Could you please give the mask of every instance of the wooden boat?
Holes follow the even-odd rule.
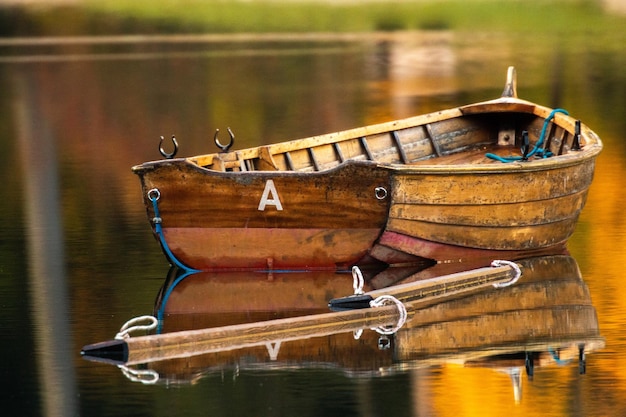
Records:
[[[240,331],[229,338],[224,336],[231,325],[257,319],[263,321],[250,324],[269,328],[268,312],[277,307],[276,294],[282,294],[284,285],[289,296],[298,299],[310,293],[317,298],[329,289],[326,300],[346,286],[346,276],[320,272],[310,281],[298,276],[293,284],[287,279],[259,280],[262,294],[251,305],[246,297],[236,297],[242,285],[215,272],[168,279],[155,304],[155,317],[160,311],[163,333],[184,332],[209,326],[221,336],[219,346],[208,350],[200,344],[193,345],[191,337],[180,343],[180,348],[194,347],[199,350],[176,358],[162,358],[162,352],[151,356],[147,350],[124,364],[129,375],[149,377],[151,381],[170,384],[195,382],[201,378],[226,372],[280,371],[302,369],[331,369],[354,377],[371,377],[452,363],[485,367],[522,367],[531,365],[536,367],[554,365],[603,348],[604,340],[600,334],[597,316],[587,287],[582,278],[576,261],[570,256],[556,255],[530,258],[517,261],[524,273],[515,285],[503,288],[490,288],[439,299],[434,302],[421,302],[404,326],[393,335],[382,336],[364,324],[365,331],[357,338],[346,328],[328,333],[329,322],[321,320],[313,329],[294,326],[291,331],[278,334],[267,331],[255,337],[247,337]],[[319,316],[326,308],[316,303],[297,303],[279,302],[285,309],[272,311],[276,317],[295,318],[303,314]],[[208,292],[217,283],[222,286],[213,297],[201,297],[196,294]],[[227,287],[233,291],[229,297]],[[300,295],[296,289],[302,287]]]
[[[144,163],[132,168],[141,180],[143,197],[152,225],[170,262],[196,270],[243,269],[339,269],[376,262],[399,265],[430,258],[439,261],[456,258],[459,250],[473,249],[478,255],[492,250],[497,258],[509,258],[512,252],[530,252],[565,244],[574,229],[592,180],[596,158],[602,148],[602,142],[592,130],[559,109],[551,109],[517,98],[515,70],[511,66],[502,98],[401,120],[282,143],[232,151],[215,139],[223,152],[184,158],[174,158]]]

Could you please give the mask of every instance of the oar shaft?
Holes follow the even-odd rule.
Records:
[[[330,300],[329,306],[332,310],[337,311],[354,308],[364,308],[369,307],[369,301],[383,295],[391,295],[403,303],[431,303],[443,298],[448,298],[460,295],[467,295],[468,293],[480,291],[495,285],[501,285],[516,279],[517,271],[509,265],[487,267],[445,275],[433,278],[380,289],[367,292],[358,297],[351,296]],[[420,308],[414,304],[413,308]]]
[[[512,280],[516,276],[516,271],[509,266],[499,266],[497,267],[487,267],[445,275],[438,277],[371,291],[366,293],[375,298],[381,295],[391,295],[403,302],[410,302],[428,298],[429,299],[436,297],[445,297],[474,290],[481,289]]]
[[[261,345],[278,341],[295,340],[323,336],[367,328],[396,325],[400,317],[399,307],[395,304],[372,308],[366,308],[258,322],[203,329],[134,337],[90,345],[83,348],[83,354],[87,356],[105,357],[128,365],[151,362]],[[508,265],[499,267],[482,268],[374,291],[367,293],[375,298],[381,295],[391,295],[403,302],[410,317],[419,308],[435,299],[466,293],[511,280],[516,273]]]
[[[127,364],[145,363],[175,358],[185,357],[218,351],[231,350],[260,345],[277,341],[294,340],[322,336],[372,327],[392,325],[397,322],[399,315],[397,306],[390,305],[377,308],[313,315],[204,329],[128,338],[126,342],[128,346]]]

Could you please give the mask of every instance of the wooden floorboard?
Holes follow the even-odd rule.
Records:
[[[519,153],[516,148],[511,147],[505,148],[494,145],[490,145],[488,146],[482,146],[476,149],[467,150],[434,158],[413,162],[409,165],[450,165],[473,164],[483,164],[502,163],[484,156],[488,153],[495,153],[501,156],[519,156]]]

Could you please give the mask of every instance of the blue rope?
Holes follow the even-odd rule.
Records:
[[[549,123],[554,117],[558,113],[569,114],[566,110],[562,109],[553,109],[545,120],[540,135],[539,139],[533,148],[526,157],[527,158],[537,155],[538,157],[545,158],[553,156],[552,152],[541,149],[545,140],[547,129]],[[520,156],[503,157],[492,153],[487,153],[485,156],[491,159],[501,162],[505,163],[523,160],[524,158]]]
[[[167,289],[164,295],[161,300],[161,304],[156,316],[158,323],[156,331],[158,335],[162,332],[163,318],[164,313],[167,302],[172,292],[177,285],[184,279],[198,271],[188,270],[175,280]]]
[[[184,264],[174,256],[166,242],[163,233],[161,224],[162,220],[160,216],[157,202],[160,196],[160,193],[154,198],[150,196],[152,190],[148,193],[148,197],[152,202],[153,206],[155,215],[154,219],[155,227],[155,231],[159,238],[161,244],[169,260],[182,270],[189,272],[200,272],[197,269],[191,268]]]
[[[557,365],[565,365],[569,363],[571,361],[569,360],[561,360],[558,355],[556,351],[552,348],[548,348],[548,351]]]

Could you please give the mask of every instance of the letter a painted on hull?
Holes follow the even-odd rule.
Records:
[[[275,206],[278,211],[283,211],[282,205],[273,181],[272,179],[268,179],[265,186],[258,208],[259,211],[264,211],[267,205]]]

